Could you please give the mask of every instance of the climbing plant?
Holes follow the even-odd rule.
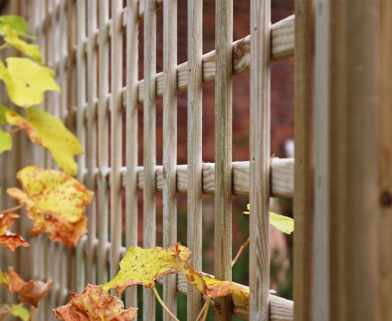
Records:
[[[0,155],[12,149],[13,136],[23,132],[32,142],[48,150],[61,171],[50,169],[42,169],[35,166],[28,166],[20,170],[16,176],[22,188],[10,187],[6,192],[20,204],[16,207],[0,210],[0,245],[13,252],[19,247],[30,247],[28,241],[20,235],[11,231],[12,226],[20,216],[17,212],[22,209],[33,224],[31,236],[46,233],[51,240],[63,243],[68,246],[75,246],[87,229],[85,210],[92,200],[93,194],[73,177],[77,172],[77,166],[74,157],[82,153],[82,147],[78,140],[64,125],[60,119],[38,106],[44,101],[44,94],[48,91],[60,92],[60,88],[56,82],[54,71],[43,64],[43,60],[38,46],[33,43],[34,38],[28,34],[27,23],[21,16],[0,16],[0,34],[2,41],[0,49],[13,48],[17,56],[10,56],[0,61],[0,80],[6,89],[7,97],[3,97],[2,101],[9,101],[8,105],[0,104]],[[0,285],[18,296],[20,303],[12,305],[0,305],[0,320],[8,314],[26,321],[30,319],[30,310],[37,307],[40,300],[46,296],[51,286],[51,281],[25,280],[10,266],[7,272],[0,272]]]
[[[13,47],[22,57],[8,57],[0,61],[0,81],[5,85],[9,105],[0,105],[0,154],[11,150],[13,136],[17,133],[25,134],[32,142],[46,149],[52,156],[60,170],[44,169],[31,165],[20,170],[15,174],[20,186],[7,188],[7,194],[18,202],[18,206],[0,211],[0,245],[12,251],[19,247],[29,247],[29,243],[22,236],[11,231],[11,227],[20,216],[17,211],[22,210],[32,222],[31,236],[46,234],[50,240],[72,247],[76,245],[87,230],[86,208],[92,201],[93,193],[73,177],[78,172],[75,157],[83,152],[80,142],[64,125],[61,120],[40,107],[47,91],[59,92],[60,88],[56,82],[54,71],[44,65],[38,46],[33,43],[34,38],[28,33],[26,20],[17,16],[0,16],[0,35],[3,41],[0,45],[0,50]],[[195,321],[206,320],[209,308],[217,297],[230,296],[236,306],[247,310],[249,302],[249,289],[230,281],[217,279],[194,269],[189,260],[191,254],[189,249],[179,244],[175,244],[165,249],[158,247],[145,249],[138,247],[129,248],[119,265],[119,270],[112,280],[102,285],[89,284],[81,293],[71,295],[69,303],[54,310],[56,317],[64,321],[88,320],[95,321],[130,321],[136,319],[137,309],[132,307],[127,309],[119,298],[110,294],[110,290],[114,289],[121,293],[130,286],[141,285],[151,290],[160,304],[175,321],[177,317],[169,310],[156,288],[156,281],[164,275],[182,273],[189,284],[200,291],[206,301]],[[30,317],[30,309],[34,309],[42,298],[46,296],[51,286],[51,281],[31,280],[25,282],[11,266],[6,272],[0,272],[0,284],[19,297],[20,304],[0,306],[0,321],[4,315],[10,314],[23,320],[28,321]],[[271,212],[270,217],[271,224],[285,233],[291,233],[294,228],[293,220]],[[249,241],[240,247],[233,264],[246,247]]]

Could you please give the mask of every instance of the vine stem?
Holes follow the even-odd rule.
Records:
[[[195,321],[205,321],[208,315],[209,308],[210,298],[208,297],[205,302],[200,311]]]
[[[244,251],[249,245],[250,241],[249,237],[240,247],[235,257],[232,262],[232,268],[235,265],[241,255]]]
[[[159,302],[164,310],[168,313],[173,320],[178,321],[179,321],[175,315],[170,310],[166,305],[160,295],[155,286],[152,289],[154,294],[156,298]]]
[[[0,214],[5,214],[13,212],[18,210],[22,208],[22,205],[18,205],[18,206],[13,207],[0,211]]]

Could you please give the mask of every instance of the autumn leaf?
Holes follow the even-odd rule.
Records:
[[[231,296],[233,301],[236,306],[241,306],[246,307],[249,303],[249,288],[233,282],[229,281],[225,281],[219,280],[212,276],[193,270],[189,265],[184,268],[183,272],[188,282],[197,288],[202,295],[208,298],[216,298],[220,297]]]
[[[165,275],[176,273],[181,269],[182,262],[186,262],[190,256],[190,251],[185,247],[180,245],[176,245],[165,249],[158,247],[145,249],[138,247],[130,247],[120,263],[120,269],[113,279],[104,285],[104,289],[107,290],[115,288],[121,293],[126,287],[134,285],[142,285],[148,288],[154,288],[156,280]]]
[[[33,143],[39,144],[48,149],[56,162],[63,171],[70,175],[76,175],[77,169],[77,165],[73,157],[80,154],[84,151],[78,140],[63,124],[59,119],[43,110],[39,108],[33,107],[27,110],[25,118],[13,111],[9,110],[5,113],[6,121],[10,124],[16,126],[24,130]]]
[[[54,79],[54,71],[35,62],[26,58],[10,57],[6,59],[7,63],[7,66],[0,60],[0,79],[3,80],[6,86],[8,94],[12,102],[21,107],[30,107],[42,103],[44,98],[44,93],[47,91],[61,91]]]
[[[40,64],[42,63],[42,56],[39,48],[37,45],[28,43],[20,37],[19,36],[17,32],[12,29],[8,27],[5,27],[3,32],[4,40],[7,44],[16,49],[25,55],[31,58],[35,61]]]
[[[4,317],[8,315],[21,319],[23,321],[28,321],[30,318],[30,311],[22,304],[14,304],[12,305],[5,305],[1,307],[0,308],[0,321]]]
[[[68,246],[75,246],[78,242],[80,238],[86,231],[86,227],[87,219],[85,213],[86,208],[91,202],[93,197],[93,193],[75,179],[62,172],[54,170],[44,170],[34,166],[29,166],[24,168],[17,173],[17,178],[21,184],[23,190],[16,188],[8,188],[7,193],[27,209],[27,215],[33,222],[32,234],[37,235],[46,232],[51,240],[60,242]]]
[[[4,35],[6,32],[5,28],[6,29],[10,29],[17,33],[20,36],[26,37],[27,35],[28,28],[28,24],[26,20],[23,17],[15,15],[3,15],[1,16],[0,17],[0,34]]]
[[[1,272],[1,278],[2,282],[0,284],[7,286],[8,290],[12,293],[17,293],[21,301],[21,302],[29,304],[35,307],[37,307],[40,300],[44,298],[47,294],[52,285],[52,281],[45,282],[34,280],[26,281],[21,278],[13,269],[14,268],[9,268],[8,272]]]
[[[12,139],[10,134],[0,128],[0,154],[6,151],[7,151],[11,150],[12,146]]]
[[[292,218],[279,214],[270,211],[270,224],[280,231],[286,234],[291,234],[294,230],[294,221]],[[248,204],[247,206],[247,210],[242,213],[249,215],[250,213],[250,204]]]
[[[116,297],[109,294],[100,286],[89,284],[81,294],[72,294],[69,303],[53,310],[57,319],[64,321],[131,321],[136,319],[137,313],[137,309],[135,308],[124,309],[124,306],[121,300]]]
[[[10,250],[13,251],[20,246],[25,247],[29,247],[29,243],[23,239],[23,237],[18,234],[11,232],[9,229],[19,217],[19,215],[12,213],[7,213],[3,214],[0,214],[0,245],[6,247]]]

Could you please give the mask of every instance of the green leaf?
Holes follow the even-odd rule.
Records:
[[[16,32],[8,28],[4,29],[6,30],[4,37],[5,42],[25,55],[32,58],[34,60],[39,63],[42,63],[42,56],[40,50],[38,46],[34,44],[31,44],[20,38]]]
[[[291,234],[294,230],[294,226],[295,226],[293,218],[278,214],[270,211],[270,224],[280,231],[286,234]],[[247,211],[242,212],[248,215],[250,214],[250,204],[248,204],[247,207]]]
[[[26,133],[33,143],[41,145],[49,150],[59,167],[65,172],[70,175],[76,175],[77,171],[77,165],[73,157],[84,152],[81,145],[77,138],[68,130],[58,118],[37,107],[32,107],[27,110],[27,117],[25,118],[13,111],[6,113],[6,119],[9,124],[17,126],[26,132]]]
[[[12,146],[12,140],[11,135],[7,132],[0,129],[0,154],[4,153],[3,152],[11,150]]]
[[[2,15],[4,16],[0,16],[0,33],[4,35],[5,33],[4,29],[10,29],[16,32],[18,35],[23,36],[27,36],[28,25],[26,21],[23,17],[14,15]]]
[[[28,321],[30,318],[30,313],[28,309],[22,304],[15,304],[10,306],[9,307],[9,312],[12,316],[17,317],[24,321]]]
[[[44,93],[49,90],[54,91],[61,91],[54,79],[54,71],[31,60],[26,58],[20,58],[12,57],[6,59],[7,65],[6,67],[0,60],[0,79],[3,80],[6,86],[8,94],[12,102],[21,107],[28,107],[42,103],[44,98]]]
[[[0,125],[3,125],[7,123],[6,118],[6,112],[10,111],[10,109],[9,108],[5,106],[0,104]]]

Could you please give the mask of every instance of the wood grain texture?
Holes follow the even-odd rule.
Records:
[[[145,0],[144,17],[144,74],[146,85],[144,88],[144,111],[143,115],[144,119],[143,124],[144,136],[143,134],[144,168],[145,187],[143,190],[143,244],[144,248],[154,247],[156,242],[156,209],[155,186],[156,143],[156,119],[155,86],[154,79],[156,72],[156,4],[154,0]],[[151,321],[155,320],[155,297],[150,289],[143,289],[143,319],[146,321]]]
[[[121,95],[123,68],[123,39],[121,19],[122,0],[111,0],[112,26],[113,35],[111,45],[111,90],[112,94],[110,103],[111,119],[111,163],[110,198],[110,227],[112,248],[111,269],[110,273],[113,275],[118,271],[118,263],[120,259],[120,250],[122,239],[122,232],[123,228],[122,219],[122,213],[121,180],[120,171],[122,164],[122,99]]]
[[[277,45],[280,57],[285,58],[292,56],[294,51],[294,43],[292,39],[294,34],[294,27],[293,27],[295,20],[293,15],[276,23],[271,26],[272,42],[272,48]],[[233,42],[233,73],[237,74],[248,70],[250,65],[250,45],[251,37],[250,35]],[[215,50],[205,53],[202,57],[202,76],[203,82],[208,82],[215,79],[216,69],[216,52]],[[181,64],[176,67],[177,73],[177,91],[184,91],[188,89],[189,67],[188,61]],[[163,72],[155,74],[156,97],[160,97],[164,95],[165,82]],[[144,98],[144,79],[138,81],[137,90],[139,103],[142,103]],[[109,28],[96,32],[96,39],[110,39],[109,34]],[[279,52],[286,40],[290,42],[286,43],[291,49],[284,54]],[[123,102],[125,102],[127,87],[122,88]],[[109,93],[106,98],[109,103],[111,98],[111,94]],[[81,48],[76,48],[84,52],[86,44]],[[271,56],[273,60],[277,53]],[[75,115],[68,115],[72,118]],[[84,109],[88,108],[85,105]],[[71,61],[73,59],[71,55]],[[93,41],[98,42],[98,40]]]
[[[97,154],[98,167],[101,173],[105,172],[109,165],[109,120],[108,105],[106,99],[109,89],[109,43],[107,38],[102,37],[101,32],[98,46],[99,58],[98,71],[99,79],[97,112],[98,130],[98,137]],[[97,236],[99,244],[99,248],[97,260],[97,280],[99,284],[107,282],[109,274],[105,254],[105,247],[109,239],[108,230],[109,232],[109,206],[108,183],[105,175],[98,175],[95,180],[96,184],[99,217],[98,232]],[[107,24],[109,16],[109,9],[108,0],[99,0],[98,5],[98,25],[100,29]]]
[[[293,289],[295,305],[294,312],[295,320],[311,321],[313,280],[312,274],[313,220],[313,163],[312,144],[313,122],[313,80],[314,72],[313,68],[314,40],[313,9],[313,0],[295,0],[295,71],[294,75],[295,91],[294,121],[295,127],[295,174],[294,217],[296,224],[296,231],[294,235],[294,266]]]
[[[88,107],[87,105],[86,140],[87,145],[86,152],[86,165],[88,173],[91,173],[91,169],[96,168],[97,150],[97,138],[96,117],[94,105],[97,98],[97,60],[96,47],[90,45],[87,49],[87,99]],[[95,0],[87,0],[87,37],[89,37],[93,34],[97,27],[97,19],[96,15],[97,9]],[[96,203],[94,198],[93,204],[88,208],[88,235],[89,245],[91,248],[96,236]],[[95,274],[95,268],[91,256],[92,254],[88,253],[86,260],[86,274],[87,282],[92,283],[96,283]],[[86,185],[89,189],[93,189],[94,181],[93,183],[94,178],[92,174],[86,175],[85,180]]]
[[[177,98],[176,94],[177,84],[177,76],[176,72],[177,60],[177,0],[164,0],[163,4],[164,52],[164,64],[163,68],[166,84],[163,99],[163,196],[163,246],[167,247],[171,246],[177,242],[177,214],[176,189],[177,137]],[[163,292],[163,298],[166,304],[175,315],[177,310],[176,293],[176,275],[165,277]],[[165,321],[171,320],[171,316],[165,311],[162,319]]]
[[[188,0],[187,14],[188,24],[188,85],[187,122],[188,126],[187,135],[187,159],[188,167],[187,210],[187,245],[191,252],[191,262],[196,270],[201,270],[202,266],[202,37],[203,33],[202,22],[203,5],[202,1],[196,0]],[[198,291],[190,284],[187,299],[187,320],[191,321],[195,320],[201,307],[201,297]]]
[[[330,41],[330,57],[329,61],[330,75],[329,91],[330,129],[330,219],[331,238],[330,249],[330,282],[332,319],[336,321],[371,320],[379,320],[378,290],[379,280],[378,259],[379,239],[378,226],[380,215],[380,196],[378,190],[378,171],[377,167],[378,135],[380,124],[377,120],[379,110],[379,70],[385,70],[385,66],[380,69],[379,61],[380,57],[379,42],[380,18],[380,9],[378,1],[364,2],[335,0],[330,2],[331,21],[329,25]]]
[[[380,3],[380,64],[384,71],[380,75],[380,102],[378,124],[381,124],[379,147],[379,183],[378,187],[381,200],[392,194],[392,174],[390,165],[392,157],[392,111],[391,107],[392,101],[392,81],[388,71],[392,68],[392,45],[391,41],[392,19],[392,2],[383,0]],[[380,275],[378,294],[380,298],[379,306],[380,316],[380,320],[392,320],[392,254],[389,249],[389,245],[392,241],[392,211],[391,206],[381,202],[381,209],[379,225],[379,247],[378,251],[379,277]]]
[[[133,0],[128,0],[127,5],[128,10],[127,25],[127,84],[126,107],[126,175],[124,181],[126,182],[125,191],[126,210],[125,221],[125,237],[127,246],[138,246],[138,206],[137,183],[138,142],[138,114],[137,91],[138,63],[139,35],[138,8],[137,1]],[[128,289],[126,295],[126,302],[128,306],[137,306],[137,289]]]
[[[270,14],[271,4],[269,0],[251,0],[251,44],[250,95],[250,208],[250,254],[249,281],[251,293],[249,310],[250,320],[261,321],[267,321],[269,315],[268,302],[270,275],[269,223],[270,169],[270,62]]]
[[[315,74],[313,96],[314,96],[313,119],[314,127],[313,136],[314,169],[313,167],[314,183],[313,191],[314,195],[313,235],[318,236],[313,239],[312,248],[313,266],[315,273],[306,277],[314,278],[311,282],[312,286],[312,295],[316,298],[313,300],[312,313],[312,320],[328,321],[333,313],[330,309],[329,270],[330,263],[329,250],[329,241],[331,233],[329,223],[330,206],[329,199],[330,184],[329,173],[329,151],[330,145],[329,140],[330,136],[329,125],[329,54],[330,40],[328,27],[330,23],[330,15],[329,4],[321,0],[315,0],[315,18],[314,71]]]
[[[83,111],[83,107],[86,103],[86,62],[84,52],[78,48],[76,63],[76,100],[76,134],[83,147],[86,145],[85,120],[85,114]],[[77,35],[76,40],[78,45],[82,42],[86,36],[86,1],[82,0],[77,0],[76,5],[76,29]],[[78,245],[76,250],[75,285],[75,290],[81,290],[84,286],[84,257],[80,257],[81,250]],[[83,175],[86,171],[86,156],[82,154],[78,158],[78,174],[77,176],[80,181],[83,181]]]
[[[215,61],[216,66],[214,107],[215,121],[215,182],[214,205],[214,273],[219,279],[228,280],[232,280],[232,271],[231,267],[232,255],[232,173],[232,52],[233,30],[233,0],[217,0],[215,12],[215,46],[216,50]],[[217,320],[226,321],[231,319],[231,303],[229,298],[216,299],[220,307],[216,311],[215,316]]]

